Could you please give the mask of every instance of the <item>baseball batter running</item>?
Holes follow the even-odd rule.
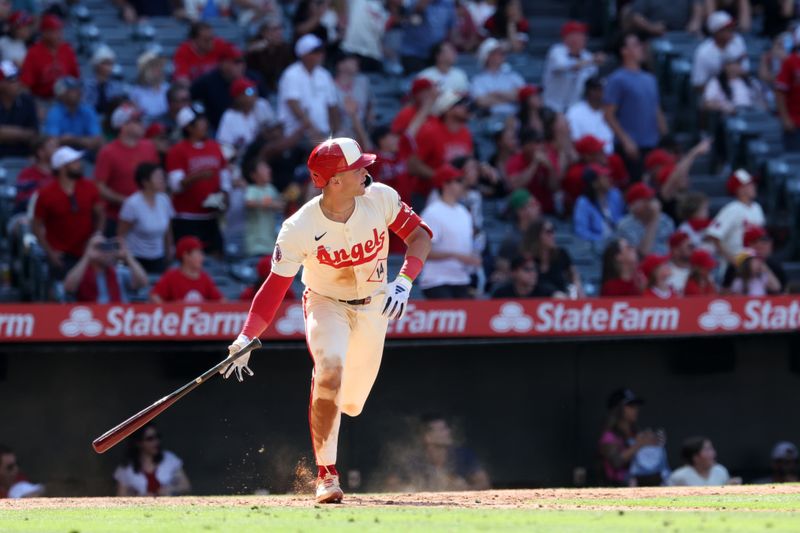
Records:
[[[322,194],[309,201],[282,225],[272,257],[272,271],[255,296],[242,331],[229,349],[232,354],[266,330],[298,270],[303,267],[302,281],[306,288],[303,295],[306,340],[313,362],[309,415],[312,443],[318,470],[316,501],[322,503],[339,503],[343,497],[336,468],[338,434],[342,412],[353,417],[360,415],[378,373],[389,319],[399,320],[404,314],[413,282],[420,272],[431,248],[431,231],[391,187],[373,181],[366,168],[376,160],[375,155],[362,152],[357,142],[348,138],[334,138],[319,144],[311,153],[307,163],[314,185],[322,190]],[[405,260],[396,279],[387,285],[387,261],[390,230],[407,244]],[[220,371],[227,378],[234,373],[239,381],[253,373],[248,366],[249,354]]]

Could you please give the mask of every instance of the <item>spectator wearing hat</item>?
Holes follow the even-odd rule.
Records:
[[[675,225],[671,218],[662,212],[660,202],[655,198],[656,192],[643,182],[633,184],[625,193],[625,199],[629,213],[620,220],[617,227],[617,235],[623,238],[636,248],[638,253],[643,257],[652,253],[663,255],[668,252],[668,241],[670,236],[675,230]]]
[[[83,173],[82,153],[64,145],[53,153],[51,164],[55,179],[40,189],[35,205],[33,225],[33,231],[39,243],[45,251],[55,279],[62,279],[66,273],[83,255],[86,245],[93,233],[101,233],[105,222],[104,206],[98,189],[94,182],[84,178]]]
[[[427,299],[469,298],[471,275],[475,269],[482,267],[482,260],[475,252],[472,217],[469,212],[460,202],[465,192],[462,172],[448,164],[438,168],[434,174],[433,181],[440,194],[438,201],[434,201],[425,208],[421,215],[433,232],[432,248],[422,272],[421,286]]]
[[[541,95],[541,88],[533,84],[527,84],[519,89],[517,96],[519,103],[519,110],[514,121],[510,116],[506,122],[506,128],[512,127],[515,134],[524,129],[530,129],[541,132],[544,136],[546,132],[546,118],[553,112],[544,106]]]
[[[56,82],[54,90],[56,100],[48,111],[43,128],[45,134],[58,137],[60,145],[68,145],[74,148],[92,151],[99,149],[103,142],[99,118],[94,109],[82,101],[82,89],[80,81],[75,78],[68,76],[60,79]]]
[[[638,424],[640,406],[644,404],[644,400],[628,388],[621,388],[611,393],[607,401],[607,416],[604,429],[598,444],[599,452],[602,462],[603,479],[602,484],[610,486],[626,486],[631,485],[630,467],[638,452],[644,447],[662,445],[664,439],[650,429],[640,430]]]
[[[400,49],[401,59],[405,72],[409,74],[420,71],[425,67],[433,47],[447,38],[455,22],[456,0],[412,0],[404,3],[408,11],[401,24],[402,38]]]
[[[137,60],[137,74],[136,83],[128,90],[132,101],[142,113],[146,123],[151,123],[168,112],[167,93],[169,89],[169,84],[166,79],[165,65],[167,60],[158,49],[152,49],[140,55]]]
[[[639,274],[636,249],[623,239],[612,239],[605,248],[602,257],[602,275],[600,295],[612,297],[641,296],[644,281]]]
[[[256,138],[263,128],[276,124],[276,116],[268,102],[264,99],[259,97],[255,82],[247,78],[240,78],[233,81],[230,86],[230,93],[232,100],[232,106],[223,113],[216,136],[218,143],[233,147],[238,153],[242,153]]]
[[[207,22],[193,22],[190,27],[188,38],[176,50],[173,58],[174,74],[174,79],[178,81],[182,80],[190,83],[217,66],[224,51],[229,49],[230,45],[222,39],[214,35],[213,29]]]
[[[710,14],[706,23],[710,36],[703,41],[697,48],[694,53],[691,76],[691,83],[697,90],[702,91],[710,80],[722,73],[725,63],[738,63],[742,72],[747,72],[750,68],[747,49],[744,39],[735,31],[736,23],[730,15],[722,10]]]
[[[51,166],[51,159],[53,154],[58,148],[58,141],[53,137],[39,136],[31,143],[31,149],[33,156],[32,164],[22,169],[16,177],[16,194],[14,206],[14,213],[25,213],[29,207],[29,203],[33,198],[34,194],[53,179],[53,172]]]
[[[788,277],[780,261],[773,256],[773,241],[770,235],[763,227],[757,226],[748,226],[743,235],[743,244],[745,248],[752,249],[758,257],[764,261],[769,270],[773,273],[780,283],[780,292],[785,292],[788,282]],[[729,288],[736,273],[736,269],[732,265],[728,265],[724,275],[722,284],[723,288]]]
[[[67,273],[64,278],[64,289],[66,293],[74,296],[76,301],[81,302],[104,304],[111,303],[129,303],[134,292],[147,286],[148,282],[147,274],[140,263],[135,259],[123,240],[107,239],[101,235],[94,235],[89,241],[81,258]]]
[[[125,84],[113,78],[113,71],[116,60],[116,55],[112,49],[106,45],[101,45],[94,52],[91,59],[92,73],[82,79],[83,88],[83,101],[90,106],[100,115],[105,115],[111,112],[113,105],[127,95]]]
[[[684,197],[690,186],[689,174],[693,165],[698,158],[710,151],[713,143],[710,138],[704,138],[678,159],[675,154],[662,148],[658,148],[650,152],[644,160],[645,174],[645,180],[650,183],[656,188],[658,197],[662,204],[662,210],[674,220],[680,220],[679,213],[679,198]]]
[[[39,127],[39,123],[35,103],[28,93],[23,90],[19,82],[17,66],[9,60],[1,60],[0,68],[0,157],[23,157],[30,154],[30,143],[36,138]]]
[[[170,198],[166,193],[166,178],[163,170],[158,164],[150,162],[142,162],[135,169],[134,179],[138,190],[125,199],[119,212],[119,221],[117,227],[117,236],[125,241],[132,254],[148,273],[162,273],[170,261],[173,242],[170,222],[175,214]]]
[[[736,255],[743,247],[743,237],[746,230],[749,226],[758,226],[763,227],[765,223],[765,215],[760,205],[755,201],[757,194],[755,180],[745,169],[737,169],[729,178],[727,182],[727,190],[734,199],[723,207],[717,214],[713,221],[706,231],[707,236],[711,238],[718,252],[727,262],[732,263]]]
[[[773,448],[770,455],[771,463],[771,475],[767,477],[756,480],[752,483],[763,484],[792,483],[797,483],[800,479],[798,468],[798,449],[796,445],[788,441],[779,441]]]
[[[35,19],[28,13],[24,11],[15,11],[9,17],[7,21],[8,33],[0,37],[0,58],[13,62],[18,67],[22,66],[27,53],[28,43],[33,35]]]
[[[724,291],[730,294],[759,297],[780,293],[781,288],[780,282],[775,275],[766,264],[763,258],[759,257],[752,248],[744,248],[736,254],[733,264],[735,266],[736,272],[730,287]]]
[[[112,236],[117,234],[116,227],[121,206],[126,199],[137,191],[137,184],[135,178],[136,171],[140,164],[147,162],[155,164],[159,162],[159,155],[155,145],[151,140],[143,138],[145,131],[140,110],[130,103],[123,103],[113,111],[110,122],[112,129],[117,132],[117,138],[102,147],[97,156],[95,168],[95,179],[106,205],[106,234]]]
[[[703,248],[699,248],[692,251],[690,258],[690,273],[687,279],[682,293],[685,296],[711,296],[718,294],[718,289],[714,279],[713,272],[717,265],[717,263],[712,254]]]
[[[598,77],[594,76],[586,80],[583,86],[583,99],[571,104],[567,110],[565,116],[570,128],[571,138],[576,141],[587,136],[591,136],[603,141],[603,149],[606,154],[612,154],[614,149],[614,134],[606,121],[603,108],[604,90],[604,82]]]
[[[29,88],[33,96],[44,99],[51,99],[54,95],[54,84],[60,79],[67,76],[79,79],[80,75],[76,54],[73,49],[63,38],[63,22],[56,15],[46,14],[41,17],[39,26],[40,34],[39,40],[29,48],[21,69],[20,77],[23,84]]]
[[[222,251],[222,239],[217,219],[218,212],[224,208],[225,191],[230,189],[230,177],[226,170],[227,162],[218,143],[208,137],[208,120],[199,111],[186,106],[177,116],[177,126],[183,131],[184,139],[170,148],[167,154],[166,171],[175,211],[173,222],[173,232],[176,240],[189,235],[196,236],[203,242],[210,253],[217,253]]]
[[[190,303],[198,303],[208,301],[223,301],[224,297],[217,287],[210,275],[203,270],[203,263],[205,256],[203,252],[203,243],[196,237],[187,235],[178,239],[176,246],[176,256],[180,264],[164,273],[152,288],[150,295],[150,301],[154,303],[181,302]]]
[[[269,17],[260,24],[256,38],[250,41],[245,50],[245,57],[247,69],[257,72],[261,77],[267,90],[271,93],[277,92],[279,79],[284,70],[293,63],[295,59],[292,47],[286,40],[284,34],[284,26],[282,20],[277,17]]]
[[[642,159],[647,152],[658,145],[661,136],[667,134],[667,122],[661,109],[659,91],[655,76],[642,70],[641,65],[644,58],[644,50],[641,42],[635,34],[624,34],[619,42],[617,50],[623,64],[607,78],[604,96],[606,121],[614,133],[617,150],[625,159],[631,178],[635,181],[639,179],[642,173]]]
[[[270,255],[266,255],[257,262],[256,269],[257,278],[253,283],[242,291],[239,297],[239,301],[251,302],[271,272],[272,256]],[[296,299],[295,293],[290,286],[284,296],[283,300],[292,300]]]
[[[315,35],[307,34],[300,38],[295,45],[295,55],[299,59],[285,70],[279,81],[277,112],[278,118],[284,125],[285,133],[290,134],[300,129],[304,130],[310,141],[315,142],[339,131],[340,119],[336,87],[332,77],[322,66],[325,55],[324,43]]]
[[[420,127],[429,120],[435,120],[435,117],[431,116],[432,107],[440,93],[434,83],[428,78],[418,76],[412,81],[408,103],[402,107],[393,120],[390,127],[392,132],[401,136],[401,142],[405,140],[413,141]],[[417,128],[411,129],[412,122]],[[412,150],[411,143],[407,149]]]
[[[549,214],[556,214],[555,192],[560,189],[562,175],[559,171],[556,155],[548,151],[544,137],[538,132],[534,130],[522,130],[519,140],[520,151],[511,157],[506,164],[505,170],[510,189],[527,188],[539,202],[544,213]]]
[[[373,97],[370,87],[369,79],[361,73],[359,59],[354,56],[342,55],[336,62],[334,83],[336,87],[338,102],[338,112],[341,119],[341,131],[346,136],[354,138],[363,146],[371,143],[367,130],[372,130],[373,117]]]
[[[690,261],[693,251],[693,247],[690,236],[686,233],[678,230],[669,237],[669,263],[671,274],[668,280],[668,284],[673,294],[678,295],[682,294],[691,270],[691,265]]]
[[[724,466],[716,462],[716,451],[710,439],[700,436],[687,438],[682,444],[681,455],[686,464],[672,472],[667,481],[668,486],[714,486],[743,483],[741,478],[732,478]]]
[[[542,213],[541,206],[536,198],[531,195],[527,189],[518,189],[510,194],[507,201],[508,209],[512,217],[513,226],[509,228],[501,243],[496,257],[491,279],[493,285],[502,284],[510,278],[510,267],[511,261],[522,253],[522,247],[523,237],[533,225],[542,219]]]
[[[347,25],[340,47],[343,52],[358,57],[362,70],[366,72],[384,72],[384,37],[389,19],[389,13],[381,0],[352,0],[348,2]]]
[[[601,53],[592,53],[586,49],[588,26],[581,22],[569,21],[562,25],[561,32],[562,42],[554,44],[549,50],[546,57],[542,81],[544,88],[543,99],[546,106],[558,112],[564,113],[573,105],[580,101],[586,88],[586,82],[598,73],[598,68],[605,60],[605,55]]]
[[[676,295],[672,290],[670,286],[671,270],[669,256],[652,254],[645,257],[640,264],[640,269],[645,280],[646,286],[642,296],[663,299],[669,299]]]
[[[586,185],[583,194],[577,199],[573,213],[573,220],[575,232],[579,238],[594,243],[601,244],[614,235],[618,223],[623,216],[625,207],[622,193],[613,186],[608,169],[596,164],[590,164],[585,168],[582,176]]]
[[[246,72],[245,65],[242,53],[237,47],[230,45],[220,53],[218,66],[207,72],[193,82],[191,86],[192,100],[202,102],[212,129],[217,129],[222,116],[226,109],[230,108],[233,101],[231,94],[231,86],[234,81],[243,77],[247,77],[256,83],[256,90],[258,86],[257,73]]]
[[[8,446],[0,444],[0,499],[9,498],[15,499],[15,498],[38,497],[43,495],[45,491],[44,485],[31,483],[20,469],[15,452]]]
[[[669,31],[700,33],[705,11],[703,4],[704,0],[678,0],[674,2],[665,2],[657,0],[634,0],[631,6],[629,19],[632,29],[638,33],[648,37],[658,37]]]
[[[490,38],[494,38],[506,42],[512,51],[521,53],[528,41],[528,34],[530,27],[529,23],[524,16],[522,8],[522,4],[520,0],[498,0],[493,13],[484,23],[484,27]]]
[[[243,165],[242,173],[248,184],[245,194],[245,206],[247,210],[245,233],[245,250],[247,255],[251,257],[269,254],[274,250],[277,236],[278,224],[277,216],[285,209],[285,203],[278,191],[272,183],[272,170],[266,161],[250,158]]]
[[[552,288],[545,286],[539,283],[539,275],[535,264],[531,259],[522,257],[515,257],[511,263],[511,278],[509,282],[494,289],[491,294],[492,298],[540,298],[552,296],[553,292]]]
[[[774,82],[776,106],[783,128],[784,148],[789,151],[800,151],[800,48],[796,46],[798,30],[793,37],[793,46],[789,54],[783,61]]]
[[[440,91],[450,90],[458,93],[465,94],[470,91],[470,82],[465,72],[460,68],[455,66],[458,55],[456,48],[450,41],[443,41],[434,46],[431,52],[431,65],[423,70],[418,75],[419,78],[425,78],[430,80],[437,86]]]
[[[519,90],[525,85],[524,79],[505,62],[505,54],[504,45],[499,41],[490,37],[481,44],[477,53],[479,64],[483,70],[472,79],[470,90],[470,95],[478,107],[493,114],[502,115],[512,115],[517,111]]]
[[[620,189],[627,185],[629,177],[624,163],[618,154],[605,154],[605,143],[600,139],[591,135],[587,135],[575,141],[574,148],[580,158],[567,168],[562,185],[564,196],[565,211],[570,214],[576,201],[584,192],[586,183],[582,176],[587,165],[595,164],[607,169],[614,185]]]

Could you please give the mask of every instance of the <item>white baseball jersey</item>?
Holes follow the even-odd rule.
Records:
[[[416,228],[419,220],[408,206],[400,200],[398,193],[390,187],[379,183],[374,183],[367,188],[365,195],[354,198],[357,206],[346,223],[330,221],[323,213],[320,206],[321,195],[309,201],[282,224],[272,258],[272,272],[283,277],[293,277],[303,267],[302,281],[307,288],[316,293],[334,299],[347,301],[361,299],[371,296],[383,289],[387,280],[387,260],[389,249],[389,229],[404,238]]]

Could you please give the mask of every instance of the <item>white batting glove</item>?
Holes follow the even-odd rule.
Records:
[[[226,380],[235,372],[238,381],[242,382],[244,378],[244,374],[253,377],[254,373],[248,366],[250,352],[240,357],[219,371]],[[236,353],[249,343],[252,339],[240,334],[234,342],[228,347],[229,355]]]
[[[399,275],[394,281],[386,286],[384,299],[381,314],[389,319],[398,320],[402,318],[406,309],[412,286],[411,280],[403,275]]]

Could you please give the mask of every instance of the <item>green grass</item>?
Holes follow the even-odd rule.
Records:
[[[133,507],[0,510],[0,533],[171,533],[220,532],[247,533],[280,531],[297,532],[396,532],[407,533],[423,531],[468,532],[523,531],[582,532],[723,532],[797,532],[800,528],[800,505],[798,496],[774,495],[695,496],[687,498],[547,500],[542,505],[625,506],[625,510],[562,510],[540,509],[534,500],[523,509],[414,507],[392,506],[374,507],[323,506],[313,507],[194,505],[169,507],[149,503]],[[641,506],[665,508],[661,510],[629,510]],[[719,509],[710,511],[691,511],[692,507]]]

